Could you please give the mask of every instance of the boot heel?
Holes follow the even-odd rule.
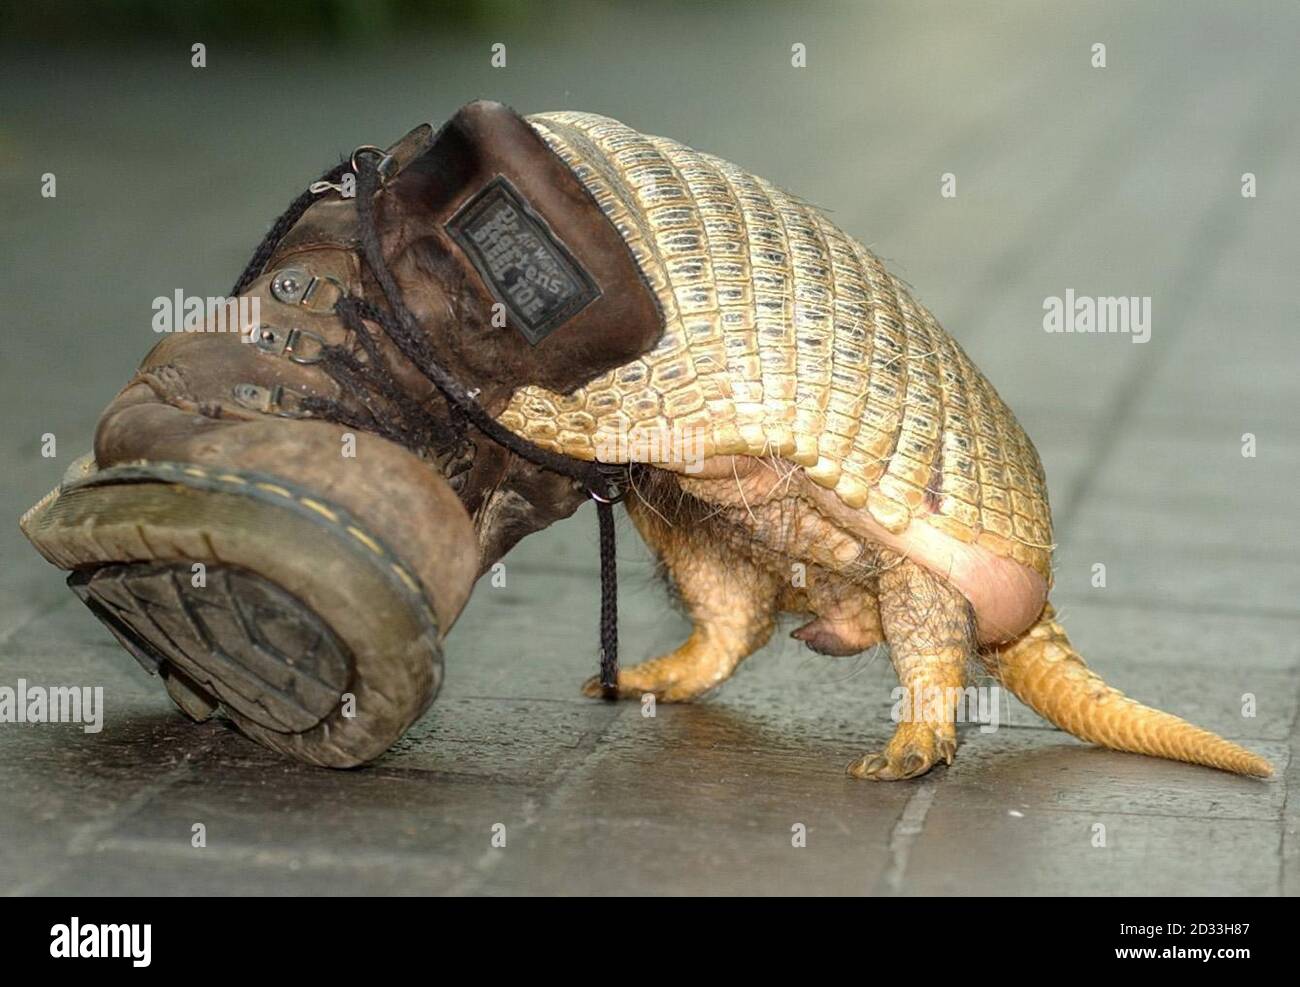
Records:
[[[240,469],[212,469],[173,462],[148,462],[97,471],[84,464],[21,519],[22,530],[42,555],[70,573],[69,586],[149,672],[160,675],[174,701],[191,719],[204,720],[219,706],[243,733],[269,748],[312,764],[348,768],[378,757],[426,710],[442,680],[439,623],[416,577],[378,537],[340,507],[283,479]]]

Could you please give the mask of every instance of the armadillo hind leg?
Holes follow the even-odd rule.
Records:
[[[967,665],[975,649],[975,628],[970,606],[962,595],[938,577],[913,562],[894,557],[879,575],[879,609],[882,628],[903,690],[895,733],[883,752],[866,754],[849,764],[848,772],[852,777],[883,781],[914,778],[930,770],[940,759],[950,765],[956,753],[956,710],[964,689]]]
[[[617,690],[618,698],[639,699],[648,692],[664,702],[685,702],[702,695],[728,679],[742,661],[765,644],[775,629],[779,574],[747,556],[742,540],[723,537],[703,526],[669,522],[651,506],[634,496],[627,501],[628,512],[644,539],[659,558],[694,626],[688,640],[670,654],[620,669]],[[604,695],[597,675],[584,684],[583,693],[594,698]]]
[[[988,668],[1012,693],[1041,716],[1079,738],[1107,748],[1182,761],[1258,777],[1269,777],[1273,769],[1267,760],[1227,740],[1171,714],[1142,705],[1107,684],[1090,669],[1074,649],[1048,603],[1037,624],[1010,645],[980,655]]]

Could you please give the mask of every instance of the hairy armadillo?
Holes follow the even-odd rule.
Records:
[[[687,701],[718,685],[769,638],[782,610],[813,615],[793,636],[827,654],[852,654],[885,640],[906,690],[958,697],[973,657],[1039,714],[1078,737],[1108,747],[1267,777],[1272,769],[1266,760],[1170,714],[1145,707],[1104,684],[1075,653],[1046,600],[1051,581],[1052,532],[1045,477],[1036,450],[1006,405],[958,345],[871,252],[802,201],[725,161],[596,115],[565,112],[534,115],[528,121],[574,172],[624,238],[663,312],[665,332],[654,350],[565,394],[530,385],[517,391],[498,421],[537,445],[583,460],[645,464],[628,511],[674,581],[695,628],[675,652],[621,671],[618,694]],[[918,776],[956,753],[955,703],[946,699],[934,714],[901,722],[883,752],[860,757],[848,768],[853,776],[884,780]],[[795,562],[807,580],[790,579]]]

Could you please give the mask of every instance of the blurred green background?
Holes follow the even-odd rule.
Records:
[[[46,0],[40,3],[7,3],[0,6],[0,36],[21,40],[140,39],[186,38],[197,32],[210,38],[229,39],[247,38],[252,26],[268,40],[302,43],[384,41],[412,32],[434,28],[479,27],[507,24],[535,23],[546,20],[546,5],[526,0],[278,0],[272,3],[265,0]]]

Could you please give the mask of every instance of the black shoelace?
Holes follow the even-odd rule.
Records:
[[[361,255],[381,289],[390,311],[385,311],[361,297],[346,294],[333,307],[368,358],[364,363],[344,347],[326,347],[322,367],[363,405],[359,415],[332,401],[312,397],[303,403],[306,412],[368,430],[415,449],[445,449],[448,462],[460,459],[469,443],[465,427],[468,423],[490,439],[533,464],[580,482],[597,504],[601,584],[600,619],[600,681],[607,692],[616,688],[618,675],[617,580],[613,507],[627,493],[626,468],[576,460],[538,447],[497,423],[454,376],[440,365],[426,334],[404,303],[402,295],[383,257],[374,211],[374,197],[381,188],[377,158],[383,153],[368,149],[325,173],[313,188],[336,185],[355,165]],[[443,394],[449,413],[447,422],[430,415],[394,381],[387,371],[367,321],[378,325],[397,348]],[[299,195],[275,222],[257,248],[230,294],[238,297],[260,275],[279,244],[321,193],[309,190]],[[373,391],[383,396],[389,409],[380,408],[368,397]]]

